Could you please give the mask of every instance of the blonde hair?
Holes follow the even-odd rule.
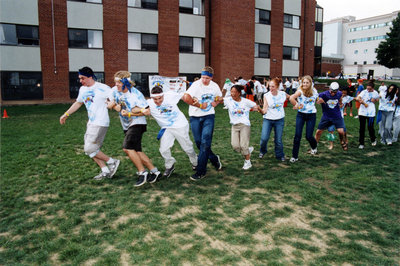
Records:
[[[206,71],[212,74],[214,74],[214,72],[213,68],[209,66],[206,66],[202,68],[202,71]]]
[[[127,79],[131,77],[131,73],[130,72],[121,70],[121,71],[116,72],[114,75],[114,79],[120,79],[127,78]],[[135,86],[135,82],[130,80],[129,81],[132,86]]]
[[[303,93],[306,97],[311,97],[313,94],[313,88],[312,83],[313,81],[311,76],[307,75],[301,78],[301,85],[299,87]],[[303,80],[305,79],[309,80],[310,84],[310,88],[309,89],[305,89],[303,86]]]

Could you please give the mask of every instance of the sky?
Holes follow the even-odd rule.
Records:
[[[324,8],[324,21],[328,21],[336,18],[350,15],[356,17],[356,20],[389,13],[400,10],[400,0],[317,0],[318,5]]]

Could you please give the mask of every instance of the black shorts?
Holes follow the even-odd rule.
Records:
[[[124,149],[133,150],[140,152],[142,151],[142,144],[141,146],[143,132],[144,134],[144,131],[145,133],[147,128],[145,124],[137,124],[139,125],[134,125],[128,128],[128,129],[125,133],[125,139],[124,137],[123,147]]]

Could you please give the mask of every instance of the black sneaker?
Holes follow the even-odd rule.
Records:
[[[154,173],[150,172],[149,174],[149,178],[148,176],[147,182],[152,183],[156,182],[158,177],[159,177],[160,173],[160,171],[158,171]]]
[[[194,174],[191,176],[190,175],[190,179],[196,181],[201,179],[205,177],[205,174],[202,174],[200,175],[196,173]]]
[[[170,175],[174,172],[175,168],[173,164],[172,167],[169,168],[165,170],[163,174],[163,178],[167,178],[171,176]]]
[[[216,155],[218,160],[218,162],[213,166],[217,169],[215,170],[221,170],[222,169],[222,165],[219,155]]]
[[[146,183],[147,179],[148,172],[146,172],[142,173],[140,176],[139,174],[138,180],[135,184],[134,186],[137,187],[144,185]]]

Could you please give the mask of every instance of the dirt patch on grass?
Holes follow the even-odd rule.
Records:
[[[377,152],[369,152],[365,154],[366,156],[371,157],[379,155],[379,153]]]
[[[263,206],[260,204],[250,204],[242,209],[242,217],[245,216],[250,213],[258,216],[260,212],[260,210],[264,210],[265,208],[265,206]]]
[[[58,198],[58,195],[56,194],[36,194],[34,195],[33,195],[25,197],[25,201],[37,203],[38,202],[49,199],[54,199]]]
[[[120,261],[122,266],[127,266],[131,265],[130,260],[130,255],[127,253],[123,251],[122,253],[121,251]]]
[[[88,260],[82,265],[87,266],[92,266],[96,264],[97,263],[97,259],[90,259]]]
[[[170,216],[173,220],[182,218],[188,215],[190,215],[195,214],[200,212],[200,210],[198,206],[187,206],[189,207],[184,207],[182,208],[177,212]]]
[[[131,219],[135,219],[141,216],[141,214],[131,213],[132,214],[123,215],[119,217],[118,218],[118,219],[113,222],[112,226],[114,229],[118,227],[117,226],[121,224],[125,224]]]
[[[268,194],[268,191],[266,189],[255,187],[257,188],[249,189],[242,189],[240,190],[249,194],[253,194],[255,193],[264,194],[262,195]]]

